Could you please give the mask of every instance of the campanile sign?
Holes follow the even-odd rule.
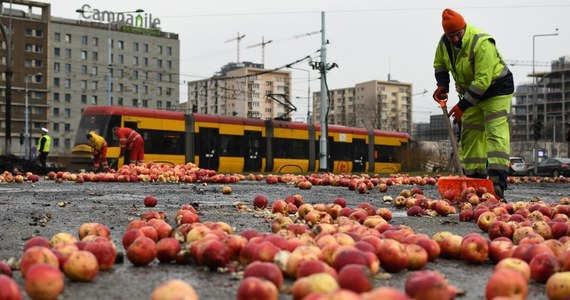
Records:
[[[161,21],[157,18],[153,18],[152,14],[142,13],[115,12],[108,10],[100,10],[96,8],[92,8],[89,4],[85,4],[77,11],[81,11],[81,17],[86,20],[111,23],[120,23],[135,28],[153,30],[160,30]]]

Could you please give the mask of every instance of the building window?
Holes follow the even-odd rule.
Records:
[[[58,77],[54,77],[54,86],[59,87],[60,85],[60,78]]]
[[[168,87],[167,89],[166,87],[166,94],[167,96],[171,96],[172,92],[172,88]]]
[[[157,66],[158,68],[162,68],[163,64],[163,63],[161,59],[157,59]]]
[[[53,110],[53,116],[55,117],[59,117],[59,109],[58,107],[54,107]]]
[[[132,106],[134,107],[138,107],[138,99],[133,99],[132,102]]]
[[[71,79],[64,79],[64,87],[66,88],[70,88],[71,86]]]
[[[162,95],[162,87],[157,87],[156,92],[157,90],[157,95],[160,96]]]
[[[144,107],[148,107],[148,100],[142,100],[142,106]]]
[[[69,132],[71,130],[71,126],[70,123],[65,123],[64,126],[64,130],[65,132]]]
[[[64,113],[64,117],[69,118],[71,117],[71,109],[67,108],[65,108]]]
[[[162,74],[161,73],[157,73],[156,79],[158,80],[156,81],[162,81]]]
[[[143,73],[143,80],[148,80],[149,78],[148,73],[149,72],[145,71]]]
[[[53,141],[53,146],[57,148],[58,146],[59,148],[59,138],[54,138]]]
[[[65,101],[66,103],[70,103],[71,101],[71,94],[67,93],[64,95]]]
[[[54,35],[54,41],[56,42],[60,42],[61,40],[61,34],[59,32],[55,32]]]
[[[119,83],[118,86],[118,92],[123,92],[124,88],[124,84],[123,83]]]
[[[171,101],[166,101],[166,108],[169,109],[171,108]]]
[[[138,57],[136,56],[134,56],[132,60],[132,64],[136,66],[137,64],[138,66]]]
[[[82,65],[81,68],[81,74],[86,75],[87,73],[87,65]]]
[[[91,98],[91,103],[92,105],[96,105],[97,103],[97,96],[95,95],[94,94]]]
[[[67,58],[71,58],[72,54],[72,53],[71,49],[67,48],[65,50],[65,57]]]
[[[93,90],[97,90],[98,86],[98,81],[92,81],[92,88]]]
[[[118,78],[123,78],[123,69],[118,69],[116,73]]]
[[[118,56],[118,63],[120,64],[124,64],[124,55],[120,54]]]
[[[96,46],[94,47],[98,46],[98,43],[99,39],[97,37],[93,37],[92,40],[92,46]]]
[[[65,149],[70,149],[71,147],[71,139],[69,138],[65,138],[64,141],[64,145]]]
[[[144,43],[143,46],[143,52],[148,53],[149,47],[150,46],[146,43]]]
[[[167,77],[168,79],[167,80],[168,82],[172,82],[172,74],[168,74]]]
[[[133,42],[133,51],[139,51],[139,43],[137,42]]]
[[[118,103],[117,103],[119,106],[123,106],[123,97],[119,97],[118,99]]]
[[[35,45],[35,52],[38,53],[42,53],[43,51],[43,46],[41,45]]]
[[[65,72],[70,73],[71,71],[71,64],[67,63],[65,65]]]
[[[81,59],[83,60],[87,60],[87,51],[83,50],[81,52]]]
[[[168,69],[172,69],[172,61],[171,60],[167,60],[167,67]]]
[[[157,100],[157,106],[155,107],[159,108],[162,108],[162,101],[161,100]]]
[[[60,94],[58,92],[54,92],[53,95],[53,99],[55,102],[59,102],[60,98]]]
[[[118,42],[117,40],[117,45],[118,49],[119,49],[123,50],[124,48],[124,41],[120,40]]]
[[[81,95],[81,103],[83,104],[87,104],[87,95]]]
[[[67,43],[71,43],[71,34],[65,34],[65,42]]]
[[[56,47],[54,49],[54,56],[56,57],[60,57],[60,48]]]
[[[91,71],[92,75],[98,75],[98,67],[96,66],[92,66]]]
[[[170,57],[172,54],[172,47],[168,46],[167,49],[167,53]]]
[[[146,67],[148,67],[148,59],[149,58],[145,57],[143,59],[143,65]]]
[[[43,35],[43,31],[40,29],[36,29],[35,32],[35,37],[42,37]]]
[[[138,79],[138,70],[134,70],[133,69],[132,74],[133,79]]]
[[[88,36],[84,35],[81,38],[81,44],[87,46],[88,44]]]
[[[160,44],[159,46],[158,44],[157,49],[158,54],[162,54],[163,50],[163,48]]]
[[[55,132],[59,132],[60,130],[60,128],[59,123],[53,123],[53,129]]]
[[[98,61],[98,52],[93,52],[92,55],[92,60],[94,61]]]
[[[36,60],[35,63],[35,67],[40,68],[43,66],[43,61],[41,60]]]

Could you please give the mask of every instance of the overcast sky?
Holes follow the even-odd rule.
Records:
[[[181,47],[180,64],[181,102],[187,102],[186,82],[210,77],[227,63],[236,61],[238,50],[236,36],[245,35],[240,41],[239,60],[261,63],[263,47],[266,68],[278,68],[311,55],[314,61],[320,60],[318,51],[321,47],[321,35],[311,33],[321,30],[321,12],[325,11],[325,36],[329,43],[327,47],[327,63],[339,65],[327,74],[329,89],[352,87],[355,83],[373,80],[386,80],[391,73],[391,79],[413,84],[413,122],[428,122],[430,114],[441,114],[440,110],[431,97],[435,84],[432,64],[436,46],[442,33],[441,11],[448,7],[460,12],[467,22],[488,32],[495,38],[500,51],[507,60],[527,62],[525,65],[509,66],[515,75],[515,84],[533,82],[527,75],[532,73],[533,45],[534,39],[535,67],[536,72],[550,69],[538,65],[570,54],[570,2],[566,0],[538,0],[486,1],[403,0],[397,1],[369,0],[288,0],[284,1],[264,0],[158,0],[119,1],[115,0],[55,1],[37,0],[52,3],[52,16],[76,19],[80,16],[74,11],[86,3],[97,10],[126,11],[143,9],[154,18],[160,19],[162,31],[178,33]],[[319,73],[314,71],[293,70],[292,95],[298,109],[295,119],[300,120],[307,115],[307,82],[310,77],[312,92],[320,90]],[[554,33],[557,27],[560,35],[533,38],[534,35]],[[309,63],[305,60],[294,67],[309,70]],[[262,38],[273,41],[261,48]],[[451,95],[450,105],[456,104],[456,95]]]

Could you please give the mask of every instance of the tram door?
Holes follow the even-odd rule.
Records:
[[[365,171],[367,155],[366,147],[366,143],[364,139],[353,139],[352,148],[353,146],[353,155],[352,160],[353,164],[352,169],[353,172],[363,172]]]
[[[199,134],[199,145],[197,145],[200,150],[199,157],[199,168],[214,170],[218,170],[219,164],[219,129],[215,128],[207,128],[201,127]]]
[[[245,131],[244,134],[245,151],[244,162],[244,172],[260,172],[262,164],[261,141],[261,132],[255,131]]]

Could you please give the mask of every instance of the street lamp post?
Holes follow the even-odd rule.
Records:
[[[537,91],[536,77],[535,68],[535,40],[537,37],[556,36],[558,35],[558,28],[556,28],[555,33],[547,34],[539,34],[533,35],[533,42],[532,65],[533,89],[533,103],[534,101],[533,109],[534,121],[536,121],[538,117],[538,113],[537,106],[538,106]],[[534,173],[537,174],[538,156],[538,142],[535,138],[534,143]],[[546,120],[546,103],[543,109],[545,109],[544,114]]]
[[[107,101],[108,105],[113,105],[112,96],[112,77],[113,73],[112,60],[112,45],[111,30],[111,26],[114,22],[114,20],[111,20],[109,16],[107,20],[108,28],[108,64],[107,87]],[[129,11],[115,12],[111,15],[119,14],[130,13],[142,13],[145,11],[142,9],[138,9],[134,11]],[[75,11],[81,14],[93,12],[88,10],[78,9]]]
[[[25,113],[24,146],[25,158],[27,161],[30,157],[31,152],[30,133],[29,110],[29,94],[28,85],[30,80],[30,76],[36,77],[37,76],[41,76],[44,74],[40,73],[37,73],[33,75],[26,75],[24,79],[25,83]]]

